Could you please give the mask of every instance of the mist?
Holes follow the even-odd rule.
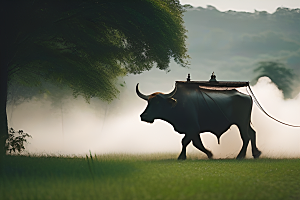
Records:
[[[32,100],[15,106],[9,104],[8,111],[9,126],[17,130],[21,129],[32,135],[26,147],[26,153],[34,154],[61,155],[85,155],[90,151],[97,154],[118,153],[140,154],[145,153],[180,153],[182,135],[177,133],[170,124],[161,120],[157,120],[151,125],[140,120],[140,115],[147,106],[147,102],[139,98],[135,92],[135,84],[140,82],[140,89],[143,93],[148,94],[159,91],[167,93],[173,90],[176,80],[185,80],[186,73],[182,73],[181,79],[177,78],[174,71],[167,74],[163,71],[153,69],[140,75],[132,75],[125,77],[126,85],[121,92],[120,97],[109,104],[93,99],[88,105],[83,98],[71,98],[63,100],[61,108],[55,107],[47,100]],[[257,146],[263,152],[262,157],[288,158],[300,156],[300,128],[287,127],[269,118],[253,104],[252,123],[257,135]],[[293,99],[284,100],[282,92],[266,77],[262,77],[252,88],[254,93],[261,104],[270,115],[284,122],[296,125],[300,124],[299,116],[300,110],[300,93]],[[232,126],[229,130],[221,136],[219,146],[215,136],[210,133],[202,133],[201,137],[206,148],[212,151],[214,158],[232,158],[236,157],[242,145],[242,141],[237,126]],[[199,151],[189,144],[187,154],[195,154],[201,158],[205,158],[205,154]],[[251,157],[250,144],[246,156]],[[241,92],[246,93],[245,88],[241,88]]]
[[[191,68],[183,68],[171,61],[170,66],[170,72],[153,69],[137,75],[129,75],[119,80],[126,86],[120,88],[120,96],[109,104],[96,99],[91,99],[90,105],[81,97],[75,99],[71,96],[60,100],[56,99],[54,103],[45,98],[30,98],[22,103],[11,101],[7,107],[8,125],[16,130],[21,130],[32,135],[26,147],[26,151],[31,154],[78,155],[88,154],[90,149],[92,153],[100,154],[115,153],[150,153],[167,152],[180,154],[181,149],[181,140],[184,136],[177,133],[170,124],[161,120],[157,120],[152,124],[141,122],[140,115],[147,106],[147,102],[139,98],[135,93],[135,87],[138,82],[141,92],[147,94],[158,92],[168,93],[174,89],[175,81],[186,81],[187,74],[191,74],[191,81],[205,81],[210,79],[210,75],[214,71],[219,81],[251,81],[258,75],[254,73],[256,63],[263,61],[279,61],[293,71],[296,77],[300,76],[300,33],[298,24],[299,14],[299,9],[278,8],[273,14],[257,11],[253,13],[237,12],[233,11],[221,12],[211,5],[206,8],[196,7],[188,8],[184,15],[185,25],[188,31],[187,36],[188,53],[191,57]],[[300,128],[289,127],[272,120],[259,110],[257,106],[253,104],[252,119],[253,127],[257,134],[257,146],[262,152],[262,157],[288,158],[289,157],[300,157]],[[257,98],[265,110],[272,116],[283,122],[300,126],[300,81],[292,85],[294,91],[291,99],[285,99],[281,90],[267,77],[262,77],[252,88]],[[214,158],[235,158],[243,144],[237,127],[233,126],[221,136],[219,146],[215,136],[210,133],[200,134],[204,144],[214,154]],[[187,155],[195,154],[201,158],[206,158],[205,154],[197,150],[190,144],[187,150]],[[250,144],[246,156],[251,157]],[[247,93],[245,88],[240,88],[240,92]],[[59,93],[69,94],[64,91]]]

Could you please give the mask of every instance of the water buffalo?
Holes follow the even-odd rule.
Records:
[[[138,83],[136,86],[136,92],[139,97],[147,101],[148,104],[145,110],[140,116],[142,121],[153,123],[155,119],[161,119],[171,124],[178,133],[185,134],[184,138],[182,140],[182,150],[178,158],[179,159],[186,159],[186,147],[191,141],[195,147],[206,154],[208,158],[212,158],[212,153],[204,147],[199,134],[205,132],[211,132],[219,139],[221,135],[229,129],[231,125],[235,124],[239,129],[243,144],[242,148],[238,154],[237,159],[241,159],[245,157],[249,140],[251,140],[252,154],[254,158],[258,158],[261,154],[256,145],[256,132],[251,128],[250,124],[252,105],[252,98],[234,89],[228,90],[214,90],[204,89],[197,84],[197,82],[183,82],[177,81],[175,88],[171,93],[165,94],[157,92],[150,95],[145,95],[140,92],[138,88]]]

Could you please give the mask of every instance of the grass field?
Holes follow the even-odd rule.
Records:
[[[130,200],[159,199],[165,200],[186,199],[231,199],[265,199],[300,199],[300,159],[260,159],[256,160],[250,159],[239,161],[231,159],[215,160],[198,160],[192,157],[185,161],[176,161],[176,154],[155,154],[151,155],[104,155],[85,158],[48,157],[12,156],[7,156],[0,183],[0,200],[17,199],[78,199],[82,200],[93,199],[126,199]]]

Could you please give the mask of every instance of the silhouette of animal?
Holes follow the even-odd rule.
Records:
[[[207,132],[212,132],[218,139],[218,143],[221,135],[229,129],[231,125],[236,125],[239,129],[243,145],[236,159],[241,159],[245,157],[248,144],[251,140],[252,152],[253,158],[258,158],[261,154],[256,145],[256,132],[251,128],[250,123],[252,106],[253,102],[251,97],[240,92],[234,89],[230,90],[212,90],[200,88],[198,84],[191,82],[183,82],[177,81],[175,88],[171,93],[165,94],[157,92],[150,95],[145,95],[140,92],[138,88],[139,83],[136,86],[136,92],[139,97],[147,101],[148,105],[144,111],[140,116],[142,121],[153,123],[155,119],[161,119],[171,124],[178,133],[185,134],[184,138],[182,140],[182,150],[178,158],[179,159],[186,159],[186,147],[191,141],[195,147],[206,154],[208,158],[212,158],[213,154],[203,146],[200,136],[200,133]]]

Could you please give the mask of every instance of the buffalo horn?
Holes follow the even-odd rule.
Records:
[[[140,92],[138,88],[139,83],[137,83],[136,88],[136,92],[139,97],[147,101],[148,101],[149,97],[149,95],[145,95]]]
[[[172,96],[176,93],[177,89],[176,85],[174,89],[171,93],[167,94],[165,94],[165,97],[168,98],[172,98]]]

